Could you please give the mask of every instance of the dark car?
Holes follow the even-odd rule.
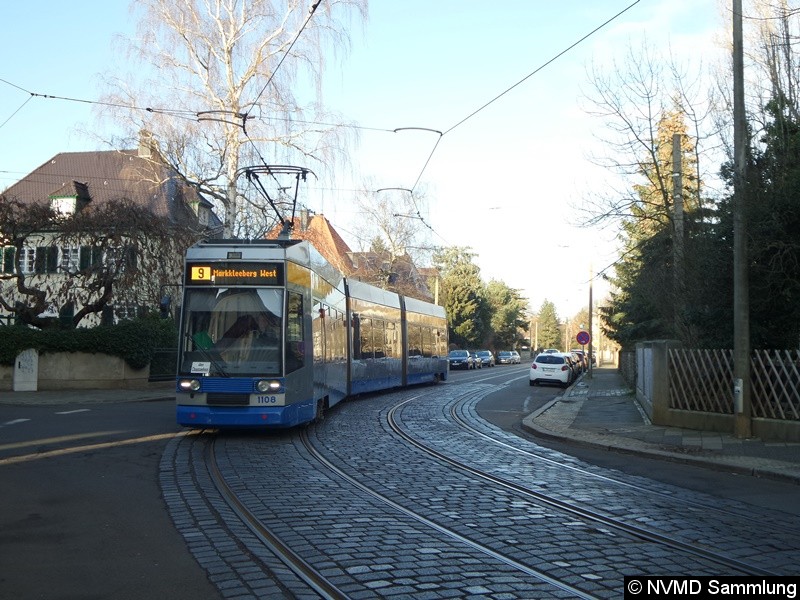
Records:
[[[481,366],[494,367],[496,363],[495,358],[491,351],[487,350],[482,350],[477,352],[477,356],[481,359]]]
[[[448,355],[448,360],[450,369],[466,369],[466,370],[475,368],[474,360],[470,353],[466,350],[451,350]]]

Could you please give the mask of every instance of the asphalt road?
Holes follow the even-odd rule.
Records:
[[[0,406],[0,472],[2,476],[2,501],[0,505],[0,598],[51,599],[126,599],[159,598],[197,600],[221,597],[196,562],[175,529],[162,499],[157,475],[162,452],[170,437],[180,430],[174,423],[174,403],[162,402],[60,407],[27,407]],[[32,458],[38,451],[45,454]]]

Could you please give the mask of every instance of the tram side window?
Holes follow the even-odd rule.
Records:
[[[430,358],[433,353],[433,339],[431,329],[428,327],[422,327],[422,353],[425,358]]]
[[[313,359],[315,363],[322,361],[327,359],[326,352],[326,322],[329,317],[329,310],[322,303],[314,303],[312,307],[312,331]]]
[[[287,298],[287,320],[286,343],[286,373],[292,372],[304,366],[305,362],[305,343],[303,335],[303,323],[304,319],[303,300],[301,293],[289,292]]]
[[[397,324],[392,322],[387,322],[385,332],[384,344],[386,356],[391,358],[400,359],[401,357]]]
[[[373,359],[373,351],[372,332],[373,328],[371,319],[362,317],[360,320],[360,359]]]
[[[447,349],[446,338],[439,329],[433,329],[434,343],[434,357],[444,357],[448,354]]]
[[[408,356],[420,356],[422,353],[422,330],[419,326],[413,325],[408,325],[408,335],[409,339],[408,346]]]

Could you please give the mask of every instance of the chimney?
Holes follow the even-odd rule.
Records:
[[[300,228],[301,232],[307,231],[309,222],[309,211],[306,209],[300,209]]]
[[[157,143],[154,138],[152,132],[143,128],[140,132],[138,152],[138,156],[142,158],[152,158],[155,150],[157,153]]]

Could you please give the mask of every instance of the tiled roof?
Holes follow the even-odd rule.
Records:
[[[407,254],[397,257],[391,262],[389,255],[383,255],[373,252],[353,252],[326,218],[322,215],[305,216],[295,217],[291,238],[309,241],[327,261],[341,271],[344,275],[370,283],[375,283],[375,278],[384,275],[385,268],[391,263],[391,269],[396,277],[393,285],[395,290],[402,294],[431,302],[433,298],[425,279],[415,266],[411,257]],[[280,234],[281,226],[277,225],[266,235],[266,239],[276,239]],[[436,274],[435,269],[426,269]]]
[[[181,184],[169,167],[140,157],[137,150],[60,153],[33,171],[23,179],[5,190],[4,195],[25,202],[47,202],[53,197],[78,195],[89,201],[87,206],[100,205],[106,202],[121,199],[129,199],[146,208],[155,216],[165,218],[175,225],[193,224],[198,221],[188,203],[199,202],[210,209],[210,204],[196,193],[194,189]],[[212,226],[217,225],[219,220],[214,215]],[[80,195],[88,190],[88,198]]]
[[[346,275],[351,273],[353,268],[348,256],[351,252],[350,248],[326,218],[322,215],[314,215],[307,218],[307,224],[303,226],[304,217],[295,217],[291,238],[305,240],[311,243],[326,260]],[[279,224],[266,235],[267,240],[278,238],[281,228]]]

